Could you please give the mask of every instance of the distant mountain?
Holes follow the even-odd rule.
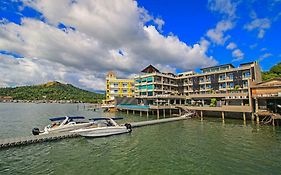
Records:
[[[70,84],[65,84],[55,81],[53,82],[49,82],[45,84],[36,85],[28,86],[24,86],[9,88],[0,88],[0,96],[11,96],[16,100],[70,100],[88,102],[101,102],[105,97],[105,95],[80,89]]]

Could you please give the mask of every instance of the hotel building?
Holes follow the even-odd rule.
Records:
[[[235,67],[231,64],[228,64],[204,68],[201,69],[201,73],[196,73],[192,71],[180,73],[176,75],[171,73],[163,73],[151,65],[142,70],[142,74],[135,77],[135,98],[139,99],[140,103],[141,103],[153,106],[161,106],[182,105],[191,110],[210,111],[241,112],[245,118],[246,113],[253,113],[252,100],[250,90],[250,85],[261,81],[261,74],[259,66],[257,62],[243,63],[239,67]]]
[[[106,101],[111,101],[115,99],[115,97],[133,97],[134,95],[134,80],[132,79],[119,79],[117,78],[115,73],[113,72],[108,72],[107,76],[106,77]]]

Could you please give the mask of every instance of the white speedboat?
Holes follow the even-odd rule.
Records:
[[[124,118],[92,118],[94,119],[89,119],[93,121],[93,125],[90,126],[86,128],[82,128],[77,130],[71,131],[72,132],[77,133],[82,136],[87,137],[101,137],[115,135],[119,134],[128,133],[132,131],[131,125],[128,123],[127,123],[123,125],[118,125],[115,121],[115,120],[119,120]]]
[[[49,119],[52,123],[49,125],[45,127],[43,131],[41,131],[37,128],[33,128],[32,130],[32,134],[35,135],[48,134],[50,133],[63,132],[75,130],[81,128],[87,127],[93,124],[94,123],[85,121],[85,117],[79,116],[64,116],[66,117],[61,117],[51,118]]]

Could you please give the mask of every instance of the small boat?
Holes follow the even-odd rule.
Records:
[[[77,133],[82,136],[87,137],[101,137],[115,135],[119,134],[128,133],[132,131],[132,129],[131,124],[127,123],[123,125],[120,125],[115,122],[115,120],[120,120],[124,118],[92,118],[94,119],[90,119],[93,123],[94,124],[86,128],[82,128],[77,130],[71,131],[72,132]]]
[[[32,133],[33,135],[37,135],[53,133],[70,131],[82,128],[87,127],[93,124],[94,123],[85,121],[85,117],[81,116],[67,116],[63,117],[57,117],[48,119],[52,122],[52,123],[45,127],[43,131],[40,131],[39,128],[34,128],[32,129]]]

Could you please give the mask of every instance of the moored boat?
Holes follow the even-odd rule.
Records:
[[[40,131],[39,128],[34,128],[32,129],[32,133],[33,135],[37,135],[53,133],[70,131],[82,128],[87,127],[93,124],[92,122],[85,121],[85,117],[81,116],[66,116],[64,117],[57,117],[48,119],[52,122],[52,123],[45,127],[43,131]]]
[[[73,132],[85,137],[101,137],[115,135],[119,134],[128,133],[132,131],[131,125],[129,123],[123,124],[125,125],[120,125],[115,122],[115,120],[119,120],[124,118],[92,118],[94,119],[90,119],[93,123],[94,124],[86,128],[83,128],[72,131],[70,132]]]

